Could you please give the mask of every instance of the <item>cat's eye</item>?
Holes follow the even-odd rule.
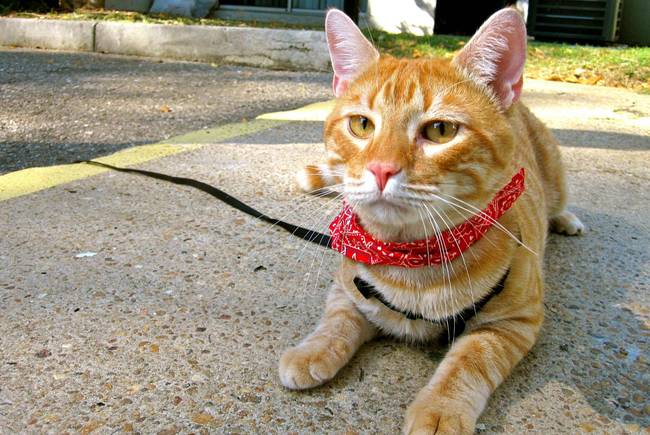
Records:
[[[366,139],[372,135],[374,131],[374,125],[371,120],[365,117],[359,115],[350,117],[349,122],[349,128],[353,135],[359,138]]]
[[[454,123],[446,121],[433,121],[425,126],[422,132],[424,138],[434,143],[443,144],[452,140],[456,135],[458,131],[458,125]]]

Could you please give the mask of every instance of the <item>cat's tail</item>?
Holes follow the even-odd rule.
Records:
[[[318,165],[307,165],[297,173],[296,178],[299,186],[305,193],[317,193],[329,188],[336,186],[342,182],[341,176],[333,172],[329,165],[325,164]]]

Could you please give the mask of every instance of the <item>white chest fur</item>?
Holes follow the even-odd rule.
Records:
[[[451,319],[465,309],[471,307],[488,293],[492,287],[491,280],[481,280],[476,283],[466,280],[452,279],[442,280],[440,284],[424,287],[417,283],[430,282],[431,275],[440,273],[440,269],[417,269],[405,270],[391,267],[383,270],[382,275],[385,279],[379,279],[364,266],[359,265],[353,275],[370,284],[376,292],[380,293],[383,299],[397,310],[392,309],[383,302],[372,296],[364,297],[351,280],[345,280],[344,288],[346,292],[366,318],[386,333],[402,338],[417,341],[428,340],[439,336],[442,332],[451,333],[456,326]],[[386,283],[392,280],[399,282],[413,283],[411,285],[396,287]],[[405,316],[404,311],[425,318],[412,320]],[[442,321],[438,325],[435,321]]]

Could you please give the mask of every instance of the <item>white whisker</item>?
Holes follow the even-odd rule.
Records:
[[[447,194],[440,194],[452,198],[449,200],[441,197],[441,196],[434,193],[430,193],[427,195],[416,194],[409,192],[394,196],[394,198],[409,202],[409,200],[416,202],[417,201],[427,201],[438,200],[450,206],[464,210],[472,215],[491,223],[498,229],[503,232],[527,250],[537,256],[537,253],[528,246],[519,238],[512,233],[499,222],[481,210],[472,205]],[[469,210],[461,205],[451,202],[452,199],[460,202],[474,209],[476,211]]]
[[[525,244],[516,236],[512,233],[496,220],[482,211],[476,207],[470,204],[451,195],[443,194],[443,195],[461,203],[475,210],[473,214],[471,210],[463,209],[469,212],[476,216],[478,216],[487,221],[492,223],[501,230],[523,247],[533,254],[538,256],[538,254]],[[439,199],[452,205],[443,198],[439,197]],[[460,208],[462,208],[457,204],[452,204]]]
[[[447,306],[448,299],[453,311],[453,304],[450,297],[452,293],[451,284],[451,274],[446,261],[446,253],[444,249],[444,241],[442,240],[440,228],[435,221],[426,206],[424,209],[427,213],[430,221],[433,227],[435,237],[436,237],[441,258],[441,268],[443,279],[443,302],[445,314],[444,318],[445,318],[447,328],[448,338],[449,340],[449,333],[448,314],[450,311]],[[447,288],[445,281],[446,276],[449,287]]]
[[[474,296],[472,283],[467,264],[464,257],[463,250],[461,249],[457,239],[453,232],[451,230],[451,225],[450,227],[451,220],[448,224],[443,217],[433,204],[430,204],[434,212],[439,216],[441,220],[445,225],[455,244],[460,254],[461,259],[466,272],[470,294],[472,301],[472,306],[474,310],[474,314],[476,314],[475,298]],[[424,206],[428,208],[426,203]]]

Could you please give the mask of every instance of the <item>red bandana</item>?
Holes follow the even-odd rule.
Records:
[[[524,190],[525,171],[523,167],[502,190],[498,192],[494,198],[483,211],[455,227],[440,234],[440,238],[445,246],[440,247],[437,237],[433,237],[427,240],[419,240],[411,242],[384,242],[376,239],[362,228],[356,216],[348,204],[344,203],[343,211],[334,219],[329,228],[332,236],[331,248],[355,261],[371,265],[390,265],[411,268],[420,267],[454,260],[464,251],[481,238],[492,226],[515,202]]]

